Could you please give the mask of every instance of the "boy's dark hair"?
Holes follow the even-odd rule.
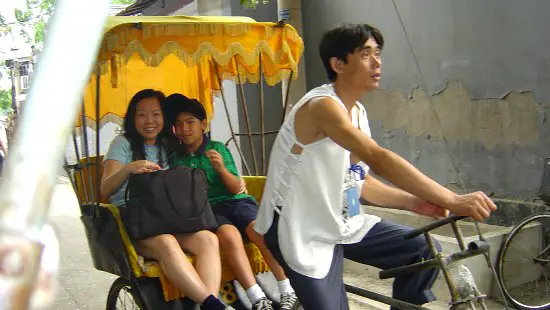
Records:
[[[328,31],[323,34],[319,46],[319,50],[320,56],[330,81],[335,81],[337,76],[336,72],[331,68],[330,61],[331,57],[336,57],[346,63],[348,55],[353,53],[359,48],[363,47],[367,40],[372,37],[377,43],[380,49],[383,49],[384,41],[381,31],[376,28],[367,24],[344,24]]]
[[[204,107],[198,100],[189,98],[180,93],[176,93],[167,97],[165,101],[165,105],[167,110],[169,120],[173,125],[177,118],[180,113],[187,113],[192,115],[201,121],[206,119],[207,117]]]

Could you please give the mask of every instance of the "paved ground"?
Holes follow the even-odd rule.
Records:
[[[58,293],[55,299],[55,309],[64,310],[91,309],[95,310],[104,309],[107,293],[115,277],[109,274],[95,270],[93,266],[82,224],[80,223],[78,205],[70,184],[60,182],[56,188],[53,199],[51,214],[52,220],[59,230],[61,258],[60,265],[60,275],[58,281]]]

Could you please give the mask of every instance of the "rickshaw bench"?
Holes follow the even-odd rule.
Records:
[[[165,301],[169,301],[183,297],[179,290],[173,286],[164,273],[158,261],[145,259],[137,254],[135,248],[130,239],[122,222],[118,208],[114,205],[107,203],[107,199],[103,198],[99,198],[100,206],[109,211],[115,220],[117,225],[118,230],[128,257],[128,262],[133,273],[136,278],[146,277],[159,278],[162,288]],[[82,186],[86,186],[90,181],[95,185],[97,175],[101,179],[102,166],[103,156],[100,156],[99,165],[100,174],[96,175],[95,157],[90,157],[90,162],[85,158],[81,160],[82,168],[82,175],[75,173],[75,179],[77,186],[77,192],[79,200],[82,203],[81,197],[86,197]],[[264,260],[258,248],[250,242],[245,244],[245,249],[249,259],[252,269],[255,274],[268,271],[270,270],[267,264]],[[246,183],[248,193],[254,197],[257,201],[260,201],[265,183],[265,176],[242,176]],[[221,284],[236,279],[229,267],[226,256],[221,251],[222,275]],[[189,260],[193,263],[193,257],[188,254]],[[98,198],[97,192],[94,199]]]

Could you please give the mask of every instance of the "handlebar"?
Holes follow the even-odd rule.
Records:
[[[412,239],[420,235],[440,227],[447,224],[461,220],[462,220],[468,217],[468,216],[451,215],[445,218],[432,223],[414,230],[411,232],[405,235],[404,238],[406,240]]]

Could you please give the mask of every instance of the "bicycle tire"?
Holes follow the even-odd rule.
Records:
[[[517,237],[519,241],[519,235],[523,228],[536,221],[543,220],[547,220],[550,224],[550,213],[543,213],[531,216],[525,219],[513,228],[506,238],[503,244],[499,250],[497,261],[497,276],[498,280],[502,286],[505,298],[520,310],[539,310],[550,309],[550,300],[544,302],[538,305],[526,303],[525,301],[521,301],[516,297],[511,294],[511,288],[509,288],[504,278],[504,267],[507,255],[511,256],[512,254],[508,252],[510,245],[514,242]],[[550,244],[547,239],[539,249],[539,253],[549,252]],[[550,228],[543,224],[543,229],[547,227],[547,231],[550,231]],[[546,279],[549,279],[544,270],[542,270]],[[540,249],[545,249],[542,252]]]
[[[120,277],[115,280],[110,289],[108,295],[106,305],[106,310],[123,310],[130,309],[147,310],[144,306],[144,304],[139,293],[136,288],[132,285],[128,279]],[[123,291],[127,293],[132,297],[133,301],[131,309],[126,307],[122,308],[117,307],[118,303],[117,303],[120,299],[121,294]]]

